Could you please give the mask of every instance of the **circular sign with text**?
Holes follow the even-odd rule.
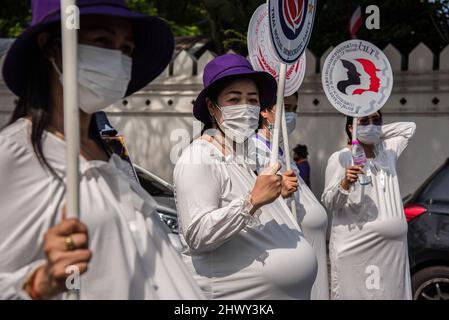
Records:
[[[386,102],[391,94],[393,83],[393,76],[390,64],[384,53],[374,45],[366,41],[353,39],[339,44],[327,57],[324,63],[322,73],[322,85],[327,98],[333,106],[340,112],[346,115],[356,117],[363,117],[373,113],[380,109]]]
[[[268,0],[268,10],[270,37],[274,50],[278,58],[283,62],[289,64],[295,63],[304,52],[308,43],[312,32],[316,5],[316,0]]]
[[[274,51],[274,49],[269,39],[269,35],[268,14],[267,5],[263,4],[256,9],[251,19],[248,30],[248,47],[249,57],[252,65],[255,70],[264,71],[270,73],[278,82],[281,62],[277,57]],[[284,96],[289,96],[297,92],[304,78],[306,64],[305,53],[293,64],[287,66]]]

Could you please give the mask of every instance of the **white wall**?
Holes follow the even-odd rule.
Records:
[[[121,101],[108,108],[109,119],[125,136],[134,161],[171,182],[174,164],[169,155],[179,152],[180,143],[187,144],[192,137],[193,123],[199,124],[192,117],[192,102],[202,87],[201,81],[204,65],[214,57],[213,53],[206,51],[196,62],[186,51],[182,51],[174,58],[171,68],[167,68],[160,77],[143,90],[126,99],[126,107]],[[449,45],[440,55],[440,70],[432,70],[433,54],[421,43],[410,55],[410,59],[426,62],[419,64],[411,64],[409,71],[400,71],[401,56],[393,46],[389,45],[384,50],[389,59],[394,71],[394,86],[392,95],[382,111],[386,122],[399,121],[413,121],[417,123],[417,133],[397,165],[402,197],[413,191],[449,156]],[[320,196],[323,189],[325,169],[329,155],[343,147],[346,141],[344,129],[345,117],[339,114],[331,107],[322,90],[320,74],[314,73],[314,68],[308,67],[306,77],[300,91],[300,101],[298,125],[291,138],[292,148],[296,143],[306,144],[309,149],[312,172],[312,188],[316,195]],[[14,106],[14,97],[0,80],[0,126],[4,124]],[[313,66],[325,57],[314,57],[311,52],[307,51],[308,66]],[[433,98],[438,98],[439,104],[432,103]],[[404,104],[400,102],[404,97],[408,101]],[[193,69],[198,69],[198,74],[193,73]],[[183,135],[183,141],[178,140]]]

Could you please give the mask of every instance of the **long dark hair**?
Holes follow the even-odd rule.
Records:
[[[214,84],[208,91],[206,97],[208,98],[214,103],[218,105],[218,97],[223,90],[231,83],[235,80],[234,76],[230,78],[226,78],[220,81],[220,80],[215,83]],[[214,128],[214,125],[216,121],[213,116],[210,116],[210,121],[204,123],[203,130],[202,128],[201,135],[202,135],[208,130]]]
[[[50,165],[43,153],[42,141],[42,137],[46,129],[52,121],[52,103],[51,98],[52,90],[50,80],[50,71],[52,67],[49,61],[45,56],[44,52],[49,52],[51,49],[61,45],[61,37],[59,24],[53,24],[40,32],[48,32],[49,36],[45,48],[41,49],[36,41],[30,45],[28,58],[29,60],[29,69],[23,93],[19,98],[16,106],[9,121],[6,126],[10,125],[19,119],[25,117],[29,117],[32,123],[31,128],[31,143],[35,154],[40,164],[59,180],[61,179]],[[91,128],[90,132],[99,136],[98,131],[94,130],[96,128]]]

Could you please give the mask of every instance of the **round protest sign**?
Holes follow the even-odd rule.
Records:
[[[271,43],[277,56],[283,63],[290,64],[294,63],[302,55],[306,48],[312,32],[316,5],[316,0],[268,0],[268,17]]]
[[[257,8],[251,19],[248,30],[248,49],[250,61],[256,71],[257,70],[264,71],[270,73],[279,83],[280,67],[281,63],[275,54],[274,49],[269,39],[268,10],[267,4],[263,4]],[[295,93],[299,88],[304,78],[306,65],[305,52],[297,61],[287,67],[286,74],[286,79],[284,95],[289,96]]]
[[[391,94],[393,83],[393,76],[390,64],[384,53],[378,48],[372,44],[366,41],[353,39],[339,44],[327,57],[324,63],[322,73],[322,85],[327,98],[333,106],[340,112],[346,115],[356,117],[362,117],[373,113],[380,109],[386,102]]]

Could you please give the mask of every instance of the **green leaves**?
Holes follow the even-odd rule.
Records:
[[[126,0],[131,10],[151,15],[158,15],[169,23],[176,36],[196,36],[203,35],[211,39],[213,45],[210,49],[220,54],[226,52],[231,49],[238,53],[247,55],[246,36],[249,21],[256,8],[267,0]],[[363,24],[358,34],[360,38],[370,41],[382,48],[389,43],[393,43],[402,53],[407,53],[421,41],[431,48],[434,52],[438,52],[449,43],[449,0],[359,0],[362,10],[363,22],[366,18],[365,9],[368,5],[377,5],[380,10],[380,30],[367,30]],[[334,0],[318,0],[314,28],[310,42],[308,47],[317,55],[321,55],[326,49],[343,41],[349,39],[348,25],[350,1]],[[21,33],[31,19],[30,0],[2,0],[0,7],[0,37],[15,37]]]
[[[23,30],[27,25],[28,22],[31,21],[31,11],[29,1],[19,0],[2,0],[0,6],[0,37],[7,38],[17,37]]]

